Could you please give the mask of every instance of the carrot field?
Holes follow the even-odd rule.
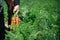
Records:
[[[12,32],[8,31],[6,31],[7,33],[5,37],[8,38],[5,40],[60,40],[60,0],[20,0],[20,8],[19,17],[21,20],[17,28],[16,25],[10,25],[13,27],[13,31]],[[7,10],[7,6],[5,2],[2,3],[6,5],[4,5],[4,11],[5,17],[4,18],[6,23],[8,19],[7,15],[8,17],[7,13],[8,15]]]

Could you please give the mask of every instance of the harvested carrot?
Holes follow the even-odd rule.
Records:
[[[12,15],[11,21],[11,25],[14,25],[15,23],[15,19]],[[12,29],[14,28],[10,27],[10,31],[14,30]]]
[[[15,25],[18,26],[20,20],[18,16],[17,16],[15,20]]]
[[[11,22],[11,24],[15,24],[15,19],[16,18],[12,17]]]
[[[19,18],[16,12],[12,17],[11,20],[11,25],[16,25],[17,28],[21,20]],[[14,28],[10,27],[10,31],[14,30],[12,29]]]

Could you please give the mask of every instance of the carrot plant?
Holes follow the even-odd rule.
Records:
[[[12,25],[13,29],[13,31],[12,32],[8,31],[7,32],[6,38],[8,38],[10,40],[59,40],[59,34],[60,36],[59,31],[60,22],[59,24],[60,21],[59,18],[60,18],[59,14],[60,16],[59,12],[60,14],[59,9],[60,11],[59,0],[20,0],[20,10],[19,17],[21,17],[23,19],[18,26],[17,28],[16,25]]]

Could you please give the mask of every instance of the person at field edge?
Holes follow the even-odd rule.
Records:
[[[3,8],[2,0],[0,0],[0,40],[4,40],[5,38],[4,12],[3,11],[4,9]],[[15,11],[17,13],[19,12],[19,2],[20,2],[20,0],[14,0],[14,9],[13,9],[13,14]],[[10,15],[8,15],[8,18]],[[9,19],[8,19],[9,22]],[[9,13],[10,14],[10,13]],[[10,24],[10,23],[9,24]]]

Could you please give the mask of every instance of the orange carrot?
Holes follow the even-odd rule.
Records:
[[[19,18],[17,14],[17,13],[13,15],[11,19],[11,25],[16,25],[18,27],[19,24],[21,20]],[[14,30],[12,29],[14,28],[10,27],[10,31]]]
[[[19,23],[19,17],[17,16],[15,20],[15,23],[17,27]]]
[[[16,18],[12,17],[11,22],[11,24],[15,24],[15,19]]]
[[[14,25],[15,23],[15,19],[12,15],[11,21],[11,25]],[[10,31],[14,30],[12,29],[14,28],[10,27]]]

